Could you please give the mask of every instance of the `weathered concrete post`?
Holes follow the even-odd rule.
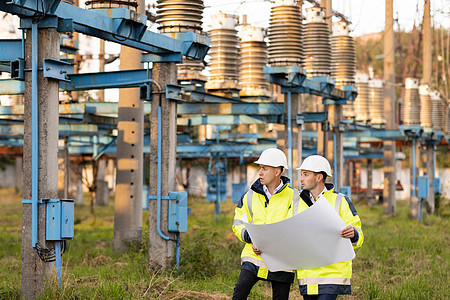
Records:
[[[58,101],[59,82],[45,78],[40,70],[37,77],[38,96],[39,140],[39,158],[38,199],[47,198],[58,198],[58,124],[59,120]],[[22,239],[22,275],[21,288],[22,298],[29,299],[35,299],[43,289],[48,277],[56,275],[55,262],[49,263],[41,260],[32,245],[32,204],[23,204]],[[31,107],[32,93],[32,72],[25,72],[24,128],[23,165],[23,199],[32,199],[32,111]],[[26,40],[25,69],[32,69],[32,56],[38,55],[38,65],[42,69],[43,58],[59,59],[60,39],[59,33],[52,29],[39,30],[38,37],[37,53],[32,53],[32,37],[31,30],[28,30]],[[42,203],[39,207],[38,228],[38,243],[48,248],[52,248],[54,243],[45,241],[45,207]]]
[[[424,0],[423,30],[423,84],[428,84],[431,88],[432,74],[432,32],[431,34],[430,0]],[[426,147],[426,175],[428,176],[429,186],[429,193],[427,198],[428,208],[429,213],[433,214],[435,210],[434,178],[435,178],[434,170],[434,166],[435,146],[432,144],[428,144]]]
[[[168,196],[169,191],[174,191],[176,187],[175,177],[176,161],[176,149],[177,145],[176,132],[176,128],[177,106],[176,102],[167,100],[164,93],[154,96],[151,113],[151,132],[150,157],[154,158],[150,164],[150,178],[149,187],[150,195],[157,195],[157,176],[161,175],[161,196]],[[174,234],[168,234],[168,200],[161,200],[160,221],[160,230],[162,234],[171,238],[171,240],[167,240],[159,235],[157,225],[157,200],[150,200],[149,205],[149,261],[150,265],[162,268],[166,268],[170,266],[174,253]],[[167,83],[174,84],[177,82],[177,67],[175,63],[153,63],[152,77],[164,90]],[[161,174],[158,174],[157,167],[157,150],[158,122],[161,122],[162,131],[161,136]],[[161,106],[161,119],[158,121],[158,106]]]
[[[114,240],[114,249],[118,251],[125,250],[130,243],[140,244],[142,235],[142,201],[143,179],[143,145],[144,103],[140,99],[140,93],[139,88],[126,88],[119,91],[118,116],[118,126],[117,151],[116,155],[117,163],[115,197]],[[125,46],[121,46],[120,61],[120,70],[142,69],[141,56],[141,51],[131,48]],[[138,13],[145,14],[145,5],[143,0],[139,0]]]
[[[384,78],[385,82],[384,97],[384,108],[386,119],[386,129],[391,130],[395,129],[395,107],[396,103],[395,90],[395,60],[394,53],[395,45],[394,41],[393,14],[393,0],[386,0],[385,24],[384,39]],[[396,211],[395,186],[396,180],[396,165],[395,156],[396,148],[395,141],[389,140],[385,140],[383,144],[384,160],[384,183],[383,198],[384,214],[394,214]]]

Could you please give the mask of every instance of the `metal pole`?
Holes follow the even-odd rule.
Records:
[[[336,154],[337,150],[336,139],[336,133],[334,130],[333,135],[333,153],[334,161],[333,159],[334,175],[334,181],[335,191],[338,191],[338,188],[337,183],[338,185],[337,178],[338,177],[337,170],[337,163]]]
[[[431,86],[432,76],[432,35],[431,31],[430,4],[431,0],[425,0],[424,3],[423,28],[423,83]],[[435,179],[435,167],[433,162],[435,154],[435,146],[429,143],[426,147],[426,158],[427,164],[426,168],[429,184],[429,192],[427,200],[429,211],[432,215],[435,210],[434,179]]]
[[[62,275],[61,252],[61,241],[56,241],[55,244],[55,267],[57,271],[57,282],[58,288],[61,288],[62,286],[61,275]]]
[[[31,100],[32,106],[32,247],[35,247],[38,240],[38,210],[39,190],[38,186],[39,180],[39,128],[38,109],[39,105],[38,100],[38,24],[33,22],[32,27],[32,102]]]
[[[287,107],[288,113],[288,153],[289,173],[289,177],[291,181],[289,186],[293,186],[292,180],[293,170],[292,172],[293,166],[292,143],[292,121],[291,102],[291,92],[289,91],[287,92],[288,100],[288,109]]]
[[[162,159],[162,126],[161,111],[161,107],[162,106],[158,105],[158,121],[157,154],[158,158],[157,163],[157,216],[157,231],[160,236],[165,240],[169,240],[170,238],[162,233],[161,228],[161,189],[162,169],[161,165]]]
[[[393,0],[386,0],[385,30],[384,35],[384,78],[385,82],[384,99],[384,108],[386,116],[386,129],[394,130],[396,126],[395,121],[395,107],[396,103],[395,92],[395,59],[394,52],[395,46],[394,42],[393,13]],[[383,198],[384,214],[394,214],[396,211],[395,186],[396,176],[395,151],[396,153],[395,141],[384,141],[384,185]]]

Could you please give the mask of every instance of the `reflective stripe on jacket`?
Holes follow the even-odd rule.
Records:
[[[301,294],[304,295],[330,294],[351,294],[352,261],[350,260],[318,268],[297,270],[297,277]],[[340,215],[346,225],[352,224],[355,229],[355,237],[351,239],[353,248],[360,248],[364,240],[364,236],[361,227],[361,221],[353,204],[349,198],[335,192],[333,184],[326,184],[328,191],[323,194],[324,196]],[[298,213],[308,208],[312,203],[309,197],[309,191],[302,191]]]
[[[266,224],[278,222],[292,216],[293,211],[292,207],[299,207],[299,191],[289,187],[289,178],[282,176],[283,187],[278,192],[271,196],[270,200],[266,197],[259,179],[250,188],[242,198],[235,209],[235,214],[232,228],[235,234],[241,241],[246,243],[241,254],[241,263],[243,267],[249,263],[253,265],[249,270],[259,277],[265,279],[271,280],[286,281],[286,272],[270,272],[260,257],[253,252],[251,240],[245,228],[245,223]],[[288,276],[292,282],[294,275],[294,271],[288,271],[292,273],[292,276]]]

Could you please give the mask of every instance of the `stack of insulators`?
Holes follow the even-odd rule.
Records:
[[[202,15],[204,7],[203,0],[157,0],[157,22],[160,26],[157,28],[162,32],[191,32],[202,33]]]
[[[420,85],[419,87],[420,109],[420,126],[426,129],[431,129],[432,127],[432,108],[431,97],[429,87],[428,85]]]
[[[267,63],[267,48],[264,39],[264,28],[247,25],[243,25],[241,32],[241,58],[240,81],[241,88],[240,95],[243,96],[268,96],[269,81],[266,78],[263,70]]]
[[[210,65],[210,76],[206,86],[207,89],[219,89],[236,88],[239,77],[239,41],[236,30],[237,16],[220,12],[217,14],[212,16],[213,21],[211,31],[209,32],[210,42],[210,47],[209,54],[211,58]]]
[[[382,79],[373,79],[369,81],[369,111],[370,123],[375,124],[385,124],[386,122],[384,114],[384,87]]]
[[[300,7],[297,5],[297,1],[291,0],[276,0],[274,5],[271,9],[270,24],[269,22],[268,34],[269,46],[268,44],[269,64],[272,66],[278,66],[295,65],[302,66],[303,56],[303,45],[302,41],[303,35],[303,27]]]
[[[202,16],[204,7],[203,0],[157,0],[157,22],[160,26],[158,28],[162,33],[193,32],[201,34],[202,32]],[[188,80],[195,79],[205,81],[206,77],[201,74],[204,68],[204,64],[202,60],[200,60],[184,57],[183,59],[183,63],[177,64],[178,70],[178,80]]]
[[[362,74],[357,74],[355,77],[355,84],[358,90],[358,95],[354,101],[353,106],[355,113],[355,120],[359,121],[363,121],[365,122],[369,120],[369,75],[364,73]]]
[[[330,31],[328,23],[325,22],[325,9],[320,7],[312,7],[307,9],[307,20],[304,38],[304,50],[305,54],[304,67],[307,73],[307,77],[324,76],[331,76],[331,54]]]
[[[406,78],[405,83],[404,95],[403,97],[402,114],[403,124],[407,126],[414,125],[420,125],[420,99],[418,90],[419,82],[418,78]]]
[[[128,9],[132,11],[136,11],[137,9],[138,4],[137,0],[93,0],[89,1],[85,2],[87,8],[90,9],[103,9],[118,8],[123,7]],[[63,1],[66,2],[72,2],[73,5],[74,1],[68,1]]]
[[[337,86],[348,85],[353,85],[356,72],[356,55],[353,37],[349,36],[349,32],[348,23],[341,21],[333,24],[333,34],[331,38],[332,55],[331,74],[334,79]]]
[[[443,103],[439,92],[437,91],[432,91],[430,95],[431,95],[432,113],[432,125],[433,131],[443,131],[444,129],[444,103]]]

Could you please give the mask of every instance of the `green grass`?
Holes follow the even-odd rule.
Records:
[[[96,207],[96,219],[94,224],[87,204],[75,207],[75,239],[71,241],[63,258],[63,286],[61,290],[51,286],[45,289],[41,299],[229,299],[239,272],[241,244],[231,231],[234,203],[222,203],[222,214],[214,221],[214,205],[200,198],[189,199],[192,212],[189,218],[188,232],[181,235],[181,250],[180,273],[173,269],[160,271],[150,268],[147,263],[148,235],[148,212],[144,210],[143,247],[133,247],[128,253],[115,253],[112,248],[113,240],[114,208],[113,203],[106,207]],[[363,247],[357,250],[354,262],[353,295],[340,297],[342,299],[447,299],[450,292],[448,288],[450,252],[449,217],[425,216],[422,223],[408,219],[409,203],[398,201],[396,216],[383,216],[381,206],[369,207],[357,206],[363,225],[365,240]],[[21,219],[22,215],[21,196],[11,191],[0,191],[0,299],[20,299],[21,263]],[[271,299],[270,283],[259,282],[252,291],[250,299]],[[302,299],[295,284],[291,288],[291,299]]]

